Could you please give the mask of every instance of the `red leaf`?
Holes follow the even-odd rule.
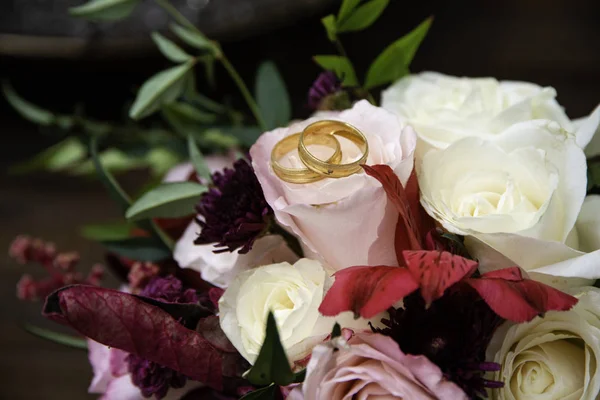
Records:
[[[114,290],[88,286],[74,285],[55,292],[47,298],[43,314],[49,318],[69,325],[82,334],[100,343],[126,351],[175,370],[191,378],[218,390],[222,388],[222,352],[196,332],[186,328],[165,311],[134,296]]]
[[[393,203],[399,213],[399,219],[396,227],[395,248],[399,264],[402,265],[401,255],[401,251],[409,249],[416,250],[422,250],[421,236],[416,218],[419,208],[418,186],[416,176],[411,175],[407,184],[407,190],[404,189],[399,179],[390,167],[386,165],[378,165],[370,166],[364,165],[362,166],[366,173],[379,181],[382,185],[387,195],[389,201]]]
[[[417,289],[418,285],[407,269],[401,267],[379,266],[355,266],[338,271],[335,275],[335,282],[327,293],[320,306],[319,311],[326,316],[334,316],[345,311],[353,311],[355,315],[365,318],[370,318],[387,309],[395,303]]]
[[[487,273],[478,278],[467,279],[466,283],[473,287],[496,314],[505,319],[520,323],[529,321],[538,315],[542,316],[548,311],[566,311],[573,307],[577,302],[576,298],[544,284],[523,277],[518,267],[513,267]]]
[[[445,251],[403,251],[402,254],[406,265],[413,277],[419,284],[422,296],[425,301],[427,306],[437,299],[443,296],[445,290],[465,277],[471,275],[477,267],[478,263],[474,261],[453,254]]]

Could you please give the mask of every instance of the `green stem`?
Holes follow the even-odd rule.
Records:
[[[303,251],[297,238],[288,232],[279,225],[274,222],[269,229],[272,234],[277,234],[283,237],[288,246],[298,257],[302,258],[304,255]]]
[[[155,0],[155,3],[165,10],[175,21],[189,29],[190,29],[198,33],[202,34],[200,30],[192,23],[175,7],[167,0]]]
[[[221,52],[219,59],[227,71],[238,87],[252,113],[261,129],[266,130],[266,125],[263,119],[257,104],[254,99],[243,80],[241,78],[238,73],[228,59],[225,54]]]
[[[344,57],[350,62],[350,59],[347,54],[339,38],[335,41],[335,45],[337,49],[339,54]],[[367,89],[362,86],[361,85],[361,89],[365,92],[367,96],[367,100],[373,105],[377,105],[375,100],[371,93]]]

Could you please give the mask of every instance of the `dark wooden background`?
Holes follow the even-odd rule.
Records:
[[[502,2],[483,2],[474,0],[409,2],[393,0],[390,8],[376,26],[362,33],[344,36],[343,41],[362,74],[371,60],[389,43],[430,15],[435,15],[434,25],[413,64],[413,71],[435,70],[451,74],[474,76],[492,75],[502,79],[527,80],[556,87],[560,100],[571,117],[579,117],[589,112],[600,100],[600,2],[593,0],[506,0]],[[132,97],[132,88],[167,63],[145,45],[128,55],[94,57],[92,53],[77,59],[53,59],[0,57],[0,77],[9,79],[21,94],[39,104],[63,111],[69,111],[76,102],[83,102],[90,114],[100,118],[119,118],[124,102]],[[23,272],[38,272],[35,266],[18,266],[3,255],[0,264],[0,308],[1,312],[0,347],[0,399],[86,399],[95,397],[85,394],[92,373],[85,352],[66,348],[31,337],[19,327],[26,321],[49,327],[55,326],[39,317],[40,304],[23,304],[14,299],[15,284]],[[5,249],[16,234],[25,233],[53,240],[60,249],[81,251],[84,270],[102,259],[102,248],[78,237],[78,229],[81,225],[119,217],[118,212],[96,182],[86,180],[47,175],[17,177],[0,175],[0,247]],[[225,44],[225,50],[247,81],[251,81],[258,63],[265,58],[272,58],[281,69],[295,103],[295,116],[302,117],[309,113],[304,105],[307,89],[319,71],[310,60],[311,54],[333,54],[334,50],[325,38],[316,17],[283,29]],[[20,118],[0,99],[0,164],[2,168],[26,157],[56,140]],[[220,71],[217,76],[221,92],[236,93],[226,76]],[[239,99],[233,100],[243,107]]]

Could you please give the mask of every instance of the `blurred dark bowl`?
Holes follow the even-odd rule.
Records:
[[[152,1],[146,0],[141,2],[128,19],[113,23],[93,23],[82,19],[74,18],[68,14],[68,8],[86,3],[89,0],[9,0],[0,2],[0,55],[27,56],[59,58],[88,56],[113,58],[125,56],[137,56],[147,53],[151,47],[148,38],[149,32],[166,30],[169,20],[168,16]],[[290,25],[304,18],[320,14],[338,0],[172,0],[171,2],[184,15],[210,37],[222,41],[244,39],[275,29]]]

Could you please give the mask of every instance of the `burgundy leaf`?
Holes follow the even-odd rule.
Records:
[[[387,195],[388,200],[392,202],[399,213],[399,219],[396,227],[395,248],[399,264],[402,265],[401,255],[401,251],[409,249],[416,250],[422,250],[421,237],[414,210],[419,210],[418,197],[418,186],[416,182],[416,176],[407,183],[407,190],[404,189],[399,179],[390,167],[386,165],[378,165],[370,166],[364,165],[362,166],[366,173],[379,181],[382,185]]]
[[[237,353],[237,350],[229,340],[223,331],[220,326],[219,319],[217,316],[210,316],[199,320],[196,329],[199,334],[217,348],[223,352],[232,353]]]
[[[365,318],[370,318],[387,309],[400,300],[417,289],[418,285],[407,269],[401,267],[379,266],[355,266],[338,271],[335,275],[335,281],[332,287],[328,291],[319,308],[320,313],[327,316],[334,316],[345,311],[353,311],[355,315]]]
[[[102,344],[129,352],[164,366],[168,367],[218,390],[222,389],[222,352],[196,332],[186,328],[164,310],[148,303],[142,299],[119,291],[89,286],[73,285],[55,292],[48,297],[44,309],[44,315],[49,318],[69,325],[82,334]]]
[[[403,251],[402,254],[406,265],[413,277],[419,284],[422,296],[428,306],[435,300],[441,297],[446,289],[461,280],[466,276],[470,276],[474,272],[477,267],[477,262],[453,254],[445,251]]]
[[[544,284],[530,279],[523,278],[521,271],[518,267],[511,267],[483,274],[480,278],[467,279],[466,283],[473,287],[496,314],[505,319],[520,323],[529,321],[538,315],[542,316],[548,311],[566,311],[573,307],[577,302],[576,298]]]

